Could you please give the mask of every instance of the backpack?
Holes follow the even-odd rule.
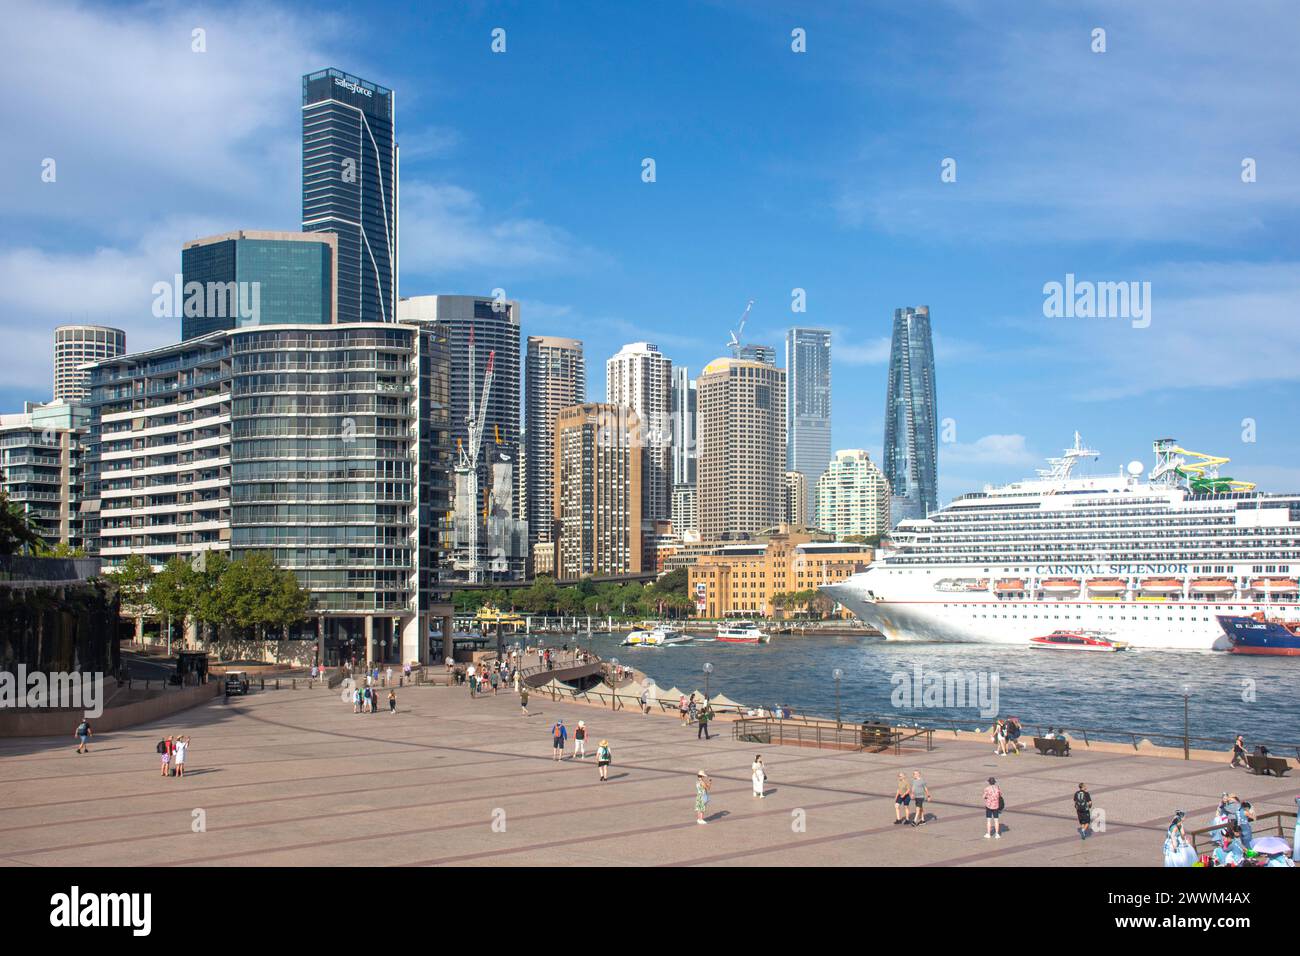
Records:
[[[76,736],[84,736],[88,734],[89,726],[87,722],[84,721],[78,725],[76,729]]]
[[[160,755],[167,752],[166,744],[166,740],[160,740],[156,747],[156,753]]]

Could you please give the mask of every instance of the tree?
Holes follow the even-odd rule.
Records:
[[[170,559],[166,566],[152,578],[147,591],[148,602],[159,614],[168,616],[169,638],[172,619],[177,620],[184,626],[197,609],[200,587],[199,575],[184,558],[178,556]]]
[[[118,588],[120,604],[136,621],[135,638],[137,642],[142,642],[144,619],[150,608],[148,600],[148,591],[154,575],[152,565],[146,557],[138,553],[130,555],[120,569],[107,575]]]
[[[33,552],[44,546],[44,541],[30,515],[19,505],[9,500],[6,492],[0,491],[0,555],[10,555]]]
[[[56,542],[51,548],[43,540],[37,548],[37,556],[49,558],[84,558],[86,554],[84,548],[73,548],[65,541]]]
[[[218,587],[220,609],[229,624],[252,634],[262,640],[267,626],[284,629],[305,617],[309,604],[309,596],[299,585],[293,572],[280,568],[268,554],[253,552],[231,562],[221,575]]]
[[[194,581],[195,595],[192,613],[194,620],[203,626],[207,640],[212,638],[214,629],[219,633],[221,627],[230,625],[233,619],[233,612],[227,601],[227,594],[221,587],[221,581],[231,564],[230,557],[223,551],[209,550],[201,553],[192,565],[197,573]]]

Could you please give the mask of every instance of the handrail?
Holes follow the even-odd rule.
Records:
[[[1252,825],[1252,840],[1257,837],[1271,835],[1275,832],[1277,836],[1285,838],[1287,834],[1287,821],[1289,820],[1293,833],[1298,813],[1294,811],[1277,810],[1258,813]],[[1198,856],[1202,853],[1197,838],[1206,837],[1212,832],[1224,830],[1228,826],[1227,822],[1210,825],[1185,832]],[[1264,824],[1263,821],[1274,817],[1272,824]],[[1273,826],[1272,832],[1265,827]],[[1212,847],[1213,841],[1208,841]]]

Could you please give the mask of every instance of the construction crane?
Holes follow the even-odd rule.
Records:
[[[458,442],[459,458],[456,470],[467,486],[468,515],[470,524],[468,545],[469,555],[467,565],[470,583],[481,583],[482,570],[479,555],[479,522],[477,512],[478,486],[478,465],[486,419],[490,389],[494,374],[495,351],[490,351],[484,377],[481,398],[476,408],[474,397],[472,377],[475,366],[475,342],[473,329],[471,327],[469,345],[469,365],[471,376],[468,413],[466,417],[467,439],[464,443]]]
[[[743,330],[755,300],[750,299],[742,315],[737,329],[730,332],[730,338],[728,345],[732,352],[733,356],[738,358],[743,345]]]

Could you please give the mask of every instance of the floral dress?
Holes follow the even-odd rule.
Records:
[[[696,785],[695,812],[700,813],[706,811],[708,800],[708,794],[703,782],[697,779]]]

